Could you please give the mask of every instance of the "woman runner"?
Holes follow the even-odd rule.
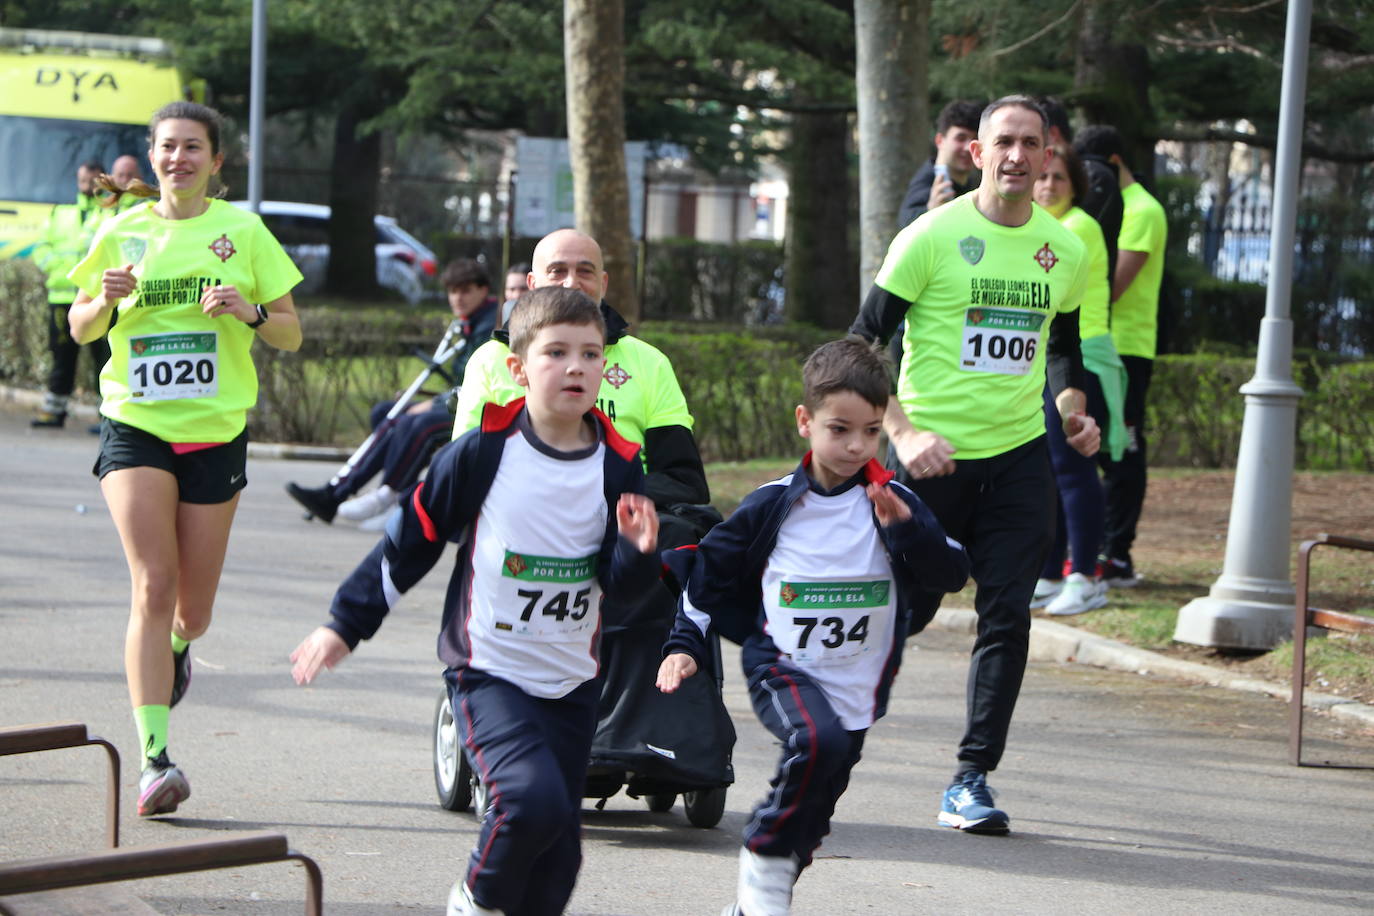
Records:
[[[302,337],[290,292],[302,276],[257,216],[206,195],[221,166],[220,117],[213,109],[190,102],[174,102],[157,111],[150,124],[149,157],[159,189],[135,181],[124,193],[157,198],[151,205],[134,207],[104,222],[86,256],[69,274],[80,290],[70,312],[71,337],[84,345],[108,333],[112,354],[101,373],[102,417],[99,452],[94,470],[118,531],[132,579],[132,594],[124,663],[143,760],[138,809],[140,817],[172,812],[191,794],[188,780],[167,755],[168,710],[182,698],[191,676],[189,643],[207,630],[240,490],[246,485],[246,410],[256,402],[257,376],[249,352],[255,336],[282,350],[298,350]],[[117,197],[121,190],[102,175],[102,185]]]

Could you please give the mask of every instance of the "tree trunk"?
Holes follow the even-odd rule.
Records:
[[[1149,62],[1147,50],[1140,44],[1117,44],[1113,28],[1126,7],[1120,0],[1086,0],[1079,24],[1075,63],[1074,90],[1078,111],[1085,123],[1115,126],[1122,137],[1130,167],[1137,178],[1153,190],[1153,152],[1158,133],[1149,99]]]
[[[860,240],[859,297],[863,298],[877,273],[897,227],[897,217],[907,184],[923,157],[924,139],[929,123],[927,50],[931,0],[855,0],[855,12],[860,192]]]
[[[785,311],[788,319],[839,330],[848,327],[856,312],[853,295],[857,280],[849,241],[850,213],[850,183],[848,157],[849,119],[845,113],[797,113],[793,116],[790,150],[790,171],[785,260]]]
[[[564,34],[569,146],[573,177],[576,227],[600,243],[609,277],[608,299],[627,320],[636,321],[641,313],[634,276],[634,248],[630,233],[629,193],[624,154],[625,134],[624,101],[624,0],[564,0]]]
[[[377,209],[381,154],[381,135],[375,132],[365,136],[358,136],[358,126],[367,116],[356,107],[346,106],[339,114],[336,123],[329,198],[331,210],[329,230],[330,253],[325,282],[325,292],[352,298],[377,298],[380,294],[376,274],[376,233],[374,219]]]

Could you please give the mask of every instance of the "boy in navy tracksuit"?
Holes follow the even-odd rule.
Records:
[[[884,713],[889,690],[899,667],[913,596],[920,590],[958,591],[966,581],[970,563],[961,545],[947,538],[930,510],[875,461],[889,389],[889,372],[880,354],[864,342],[851,339],[827,343],[809,357],[803,369],[804,403],[795,409],[799,431],[813,446],[794,473],[763,486],[746,498],[729,520],[713,528],[697,547],[665,553],[665,561],[684,587],[677,623],[666,645],[657,685],[669,693],[710,658],[703,638],[709,627],[742,645],[742,660],[756,714],[784,745],[778,772],[743,833],[737,901],[725,909],[726,916],[783,916],[789,912],[793,884],[828,831],[830,819],[859,756],[867,728]]]
[[[465,876],[454,885],[448,901],[449,916],[555,916],[564,910],[580,866],[580,808],[597,706],[602,594],[639,593],[658,576],[657,514],[643,491],[643,473],[636,445],[622,438],[594,406],[604,365],[605,326],[596,303],[577,290],[551,287],[527,293],[511,316],[509,369],[528,395],[505,406],[486,405],[481,425],[443,448],[433,460],[428,477],[404,498],[382,541],[339,588],[331,608],[332,621],[312,633],[291,655],[298,684],[341,661],[362,639],[371,638],[394,603],[435,564],[449,538],[458,541],[460,553],[446,599],[438,644],[465,753],[492,798]]]

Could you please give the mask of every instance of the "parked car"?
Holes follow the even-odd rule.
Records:
[[[323,288],[329,255],[328,224],[331,212],[329,206],[294,202],[262,201],[260,216],[299,268],[304,278],[296,292],[310,296]],[[378,215],[374,219],[376,231],[377,282],[381,287],[395,292],[412,304],[419,302],[432,287],[437,265],[435,253],[400,227],[394,218]],[[248,209],[248,201],[233,201],[233,205]]]

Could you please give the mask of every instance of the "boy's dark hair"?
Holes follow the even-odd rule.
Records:
[[[983,106],[980,102],[968,100],[956,100],[947,104],[939,113],[936,123],[936,133],[943,134],[953,127],[962,127],[972,132],[977,132],[979,121]]]
[[[1071,143],[1075,137],[1069,118],[1067,110],[1060,100],[1052,96],[1041,96],[1038,101],[1049,127],[1058,129],[1063,139]]]
[[[510,265],[505,272],[505,276],[517,273],[523,275],[527,275],[531,269],[531,263],[522,261]]]
[[[480,287],[490,289],[490,280],[486,268],[479,262],[472,259],[463,258],[452,261],[446,266],[441,277],[442,286],[446,290],[456,288],[468,283],[472,283]]]
[[[881,409],[885,408],[890,396],[891,383],[890,364],[882,349],[859,337],[851,336],[821,345],[809,356],[803,366],[803,402],[807,409],[813,412],[820,408],[827,397],[838,392],[853,392],[875,407]]]
[[[1009,107],[1019,107],[1037,114],[1041,120],[1042,128],[1042,133],[1048,133],[1048,122],[1045,112],[1034,97],[1022,94],[1014,94],[1001,97],[988,104],[981,112],[978,128],[978,133],[981,138],[985,126],[997,111]]]
[[[90,172],[92,172],[97,176],[106,172],[105,166],[98,160],[91,159],[82,163],[78,168],[83,168]]]
[[[1126,162],[1125,146],[1119,133],[1114,127],[1107,125],[1091,125],[1081,129],[1074,142],[1074,149],[1081,156],[1093,156],[1107,162],[1114,155],[1119,156],[1122,162]]]
[[[606,333],[606,324],[599,305],[579,290],[558,286],[550,286],[528,291],[518,302],[510,317],[508,324],[510,350],[523,358],[534,338],[542,328],[558,324],[597,327],[604,344]]]

